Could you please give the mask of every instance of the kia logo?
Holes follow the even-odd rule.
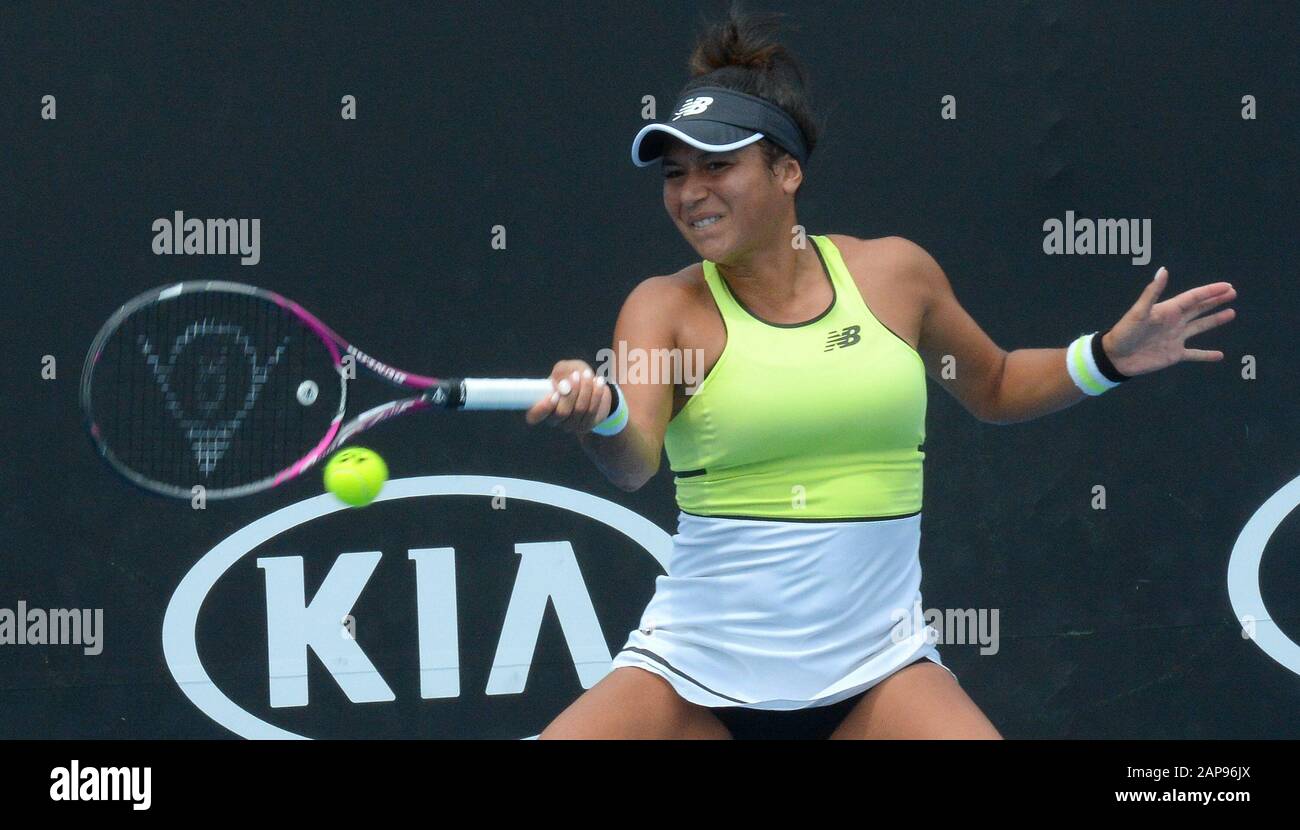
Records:
[[[374,639],[368,654],[354,628],[353,610],[381,560],[381,551],[335,551],[332,563],[313,558],[312,568],[329,567],[308,602],[304,556],[277,553],[256,557],[257,572],[249,566],[231,571],[245,557],[283,534],[303,534],[296,529],[348,509],[331,494],[318,495],[276,511],[235,532],[202,557],[183,578],[169,602],[162,626],[165,662],[183,693],[208,717],[238,735],[252,739],[288,739],[308,737],[263,720],[238,703],[214,681],[199,654],[199,610],[225,577],[222,608],[232,605],[230,573],[258,573],[265,586],[266,642],[246,647],[244,637],[224,643],[244,664],[241,677],[254,674],[264,648],[269,709],[301,714],[309,704],[308,656],[313,652],[338,687],[325,690],[336,703],[373,704],[394,701],[393,669],[376,669]],[[503,594],[490,672],[479,689],[487,696],[520,695],[524,690],[548,607],[558,618],[571,663],[583,688],[590,688],[610,671],[612,656],[571,542],[548,538],[544,541],[512,541],[519,568],[507,595]],[[418,699],[460,699],[462,679],[456,572],[458,558],[483,569],[484,551],[405,545],[402,579],[414,583],[414,619],[399,622],[409,633],[411,664],[418,660]],[[574,513],[608,527],[648,552],[663,573],[673,545],[669,533],[626,507],[577,490],[529,480],[484,476],[429,476],[389,481],[375,504],[415,498],[469,496],[547,506]],[[333,520],[351,525],[380,521],[387,514],[373,508]],[[236,597],[239,621],[258,618],[244,591]],[[475,534],[484,524],[471,515],[464,520]],[[248,701],[247,682],[233,697]],[[384,641],[384,651],[407,654]],[[439,533],[430,543],[445,541]]]

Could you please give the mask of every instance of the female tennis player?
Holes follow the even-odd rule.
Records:
[[[1156,304],[1169,276],[1162,267],[1131,309],[1106,334],[1084,334],[1066,348],[1002,351],[959,305],[943,271],[922,248],[903,238],[862,239],[836,234],[801,236],[794,203],[819,132],[805,99],[804,73],[774,36],[777,18],[733,13],[701,38],[691,59],[692,75],[667,121],[647,125],[636,135],[631,152],[638,167],[661,162],[665,210],[704,262],[641,282],[629,295],[616,322],[615,341],[628,350],[703,350],[705,374],[698,387],[606,377],[581,360],[560,360],[551,372],[558,391],[527,412],[528,424],[547,423],[579,435],[582,448],[613,483],[632,492],[656,474],[666,449],[680,511],[669,569],[609,673],[550,723],[541,738],[1001,738],[1000,734],[939,659],[934,632],[912,613],[921,607],[919,555],[927,375],[982,421],[1006,425],[1052,413],[1142,375],[1185,361],[1219,361],[1223,352],[1185,348],[1184,340],[1233,319],[1233,310],[1198,316],[1236,297],[1230,283],[1209,284]]]

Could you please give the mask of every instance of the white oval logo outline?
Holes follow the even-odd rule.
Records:
[[[210,679],[197,652],[197,621],[202,602],[226,571],[256,547],[297,526],[350,507],[327,492],[287,506],[252,522],[223,540],[198,560],[173,592],[163,620],[163,646],[165,661],[180,689],[201,712],[239,736],[250,739],[310,739],[264,721],[235,704]],[[455,475],[406,478],[387,482],[375,502],[419,497],[457,495],[499,497],[499,487],[505,484],[509,498],[539,503],[581,514],[621,532],[649,552],[666,572],[672,548],[672,535],[630,509],[591,494],[558,485],[510,477]]]
[[[1300,645],[1290,639],[1270,617],[1263,602],[1259,579],[1259,569],[1267,543],[1280,525],[1300,503],[1300,475],[1285,485],[1259,507],[1242,529],[1230,556],[1227,579],[1230,602],[1240,623],[1253,619],[1255,630],[1251,639],[1269,656],[1292,671],[1300,675]]]

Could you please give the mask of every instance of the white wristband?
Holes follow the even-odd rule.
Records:
[[[608,417],[592,428],[591,432],[604,436],[612,436],[617,434],[625,428],[628,422],[628,409],[625,396],[620,391],[614,381],[609,381],[609,387],[615,399],[615,408]]]
[[[1086,394],[1095,397],[1121,384],[1107,378],[1099,368],[1094,357],[1092,339],[1099,335],[1095,333],[1081,336],[1068,346],[1066,358],[1068,372],[1078,388]]]

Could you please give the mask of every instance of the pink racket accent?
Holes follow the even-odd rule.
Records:
[[[283,482],[298,475],[305,469],[315,463],[330,444],[340,427],[340,419],[336,419],[331,425],[329,430],[322,440],[314,449],[293,465],[277,474],[272,486],[277,486]]]
[[[425,389],[438,385],[439,379],[407,372],[388,365],[360,351],[312,314],[295,302],[273,292],[267,291],[274,301],[297,316],[325,341],[336,366],[341,366],[342,358],[339,349],[340,345],[345,351],[353,354],[367,367],[381,375],[391,376],[396,373],[404,377],[402,384],[409,387]]]
[[[330,421],[326,433],[306,454],[279,471],[266,476],[263,466],[256,481],[240,483],[245,478],[232,470],[231,484],[209,492],[209,498],[232,498],[256,493],[282,484],[302,474],[357,434],[406,412],[442,407],[461,410],[523,410],[552,392],[553,384],[547,379],[517,378],[462,378],[451,380],[409,373],[378,360],[347,342],[324,322],[297,303],[277,293],[242,284],[219,281],[195,281],[164,286],[136,296],[113,314],[93,340],[82,376],[80,399],[87,426],[103,458],[131,483],[159,494],[187,499],[191,497],[189,482],[171,474],[176,471],[160,468],[167,478],[157,478],[150,464],[144,473],[128,465],[135,459],[119,459],[105,442],[105,436],[113,432],[113,422],[98,423],[91,405],[92,370],[115,353],[105,352],[105,346],[123,322],[143,308],[194,292],[221,292],[268,300],[293,317],[322,341],[336,370],[343,374],[345,357],[354,360],[371,373],[394,385],[420,390],[415,396],[378,405],[346,422],[347,377],[340,378],[341,392],[339,407]],[[215,464],[201,445],[199,463]],[[251,392],[245,402],[246,408],[256,402]],[[234,431],[222,434],[222,441],[228,442]],[[124,429],[128,435],[135,426],[127,424]],[[278,455],[271,466],[277,465],[284,456]],[[314,421],[312,429],[319,428],[319,419]]]
[[[321,321],[295,302],[273,292],[266,291],[276,304],[290,311],[298,317],[319,336],[324,340],[336,366],[341,365],[341,355],[338,348],[338,344],[347,345],[345,341]]]

